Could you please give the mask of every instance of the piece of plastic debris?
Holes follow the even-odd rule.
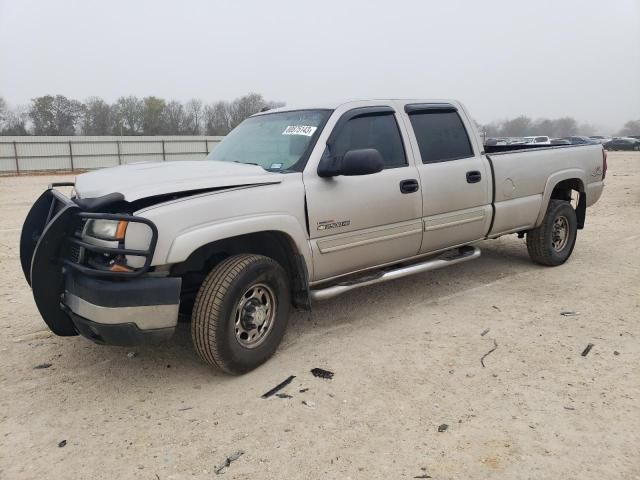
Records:
[[[58,443],[58,447],[61,448],[65,447],[67,443],[67,440],[63,440]]]
[[[448,428],[448,425],[446,424],[440,424],[442,425],[438,426],[438,432],[443,433],[441,432],[445,432]]]
[[[128,351],[127,356],[128,358],[132,358],[137,357],[138,353],[133,351],[129,352]]]
[[[272,396],[280,390],[286,386],[291,383],[291,381],[296,377],[292,375],[282,382],[264,394],[263,393],[262,398],[268,398]]]
[[[232,462],[233,462],[239,459],[245,452],[241,450],[239,450],[228,456],[225,460],[220,466],[216,466],[214,470],[216,474],[220,474],[224,473],[224,470],[230,466]]]
[[[581,354],[581,356],[586,357],[589,353],[593,347],[594,345],[593,343],[589,343],[586,348],[585,348]]]
[[[52,364],[50,363],[41,363],[43,364],[39,364],[33,367],[33,369],[46,369],[52,366]]]
[[[485,336],[488,332],[489,334],[490,329],[488,328],[484,330],[481,334],[481,336]]]
[[[305,400],[301,402],[303,403],[303,404],[311,408],[315,408],[316,405],[315,402],[314,402],[310,400]]]
[[[294,398],[290,395],[285,393],[277,393],[275,396],[279,398]]]
[[[580,313],[575,311],[563,311],[559,314],[563,316],[576,316],[580,315]]]
[[[316,377],[326,379],[332,379],[334,375],[334,373],[330,371],[319,368],[312,368],[311,373]]]
[[[304,393],[308,391],[310,389],[308,388],[303,388],[299,390],[299,393]]]

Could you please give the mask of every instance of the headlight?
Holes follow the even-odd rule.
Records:
[[[128,225],[128,221],[119,220],[89,219],[85,229],[86,235],[105,240],[124,240],[126,231]]]

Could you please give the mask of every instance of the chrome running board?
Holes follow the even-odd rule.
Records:
[[[312,300],[316,301],[329,299],[347,292],[354,289],[400,278],[457,264],[478,258],[482,254],[478,247],[465,246],[444,253],[443,255],[422,262],[400,267],[390,270],[383,270],[367,275],[359,279],[344,282],[324,288],[312,289],[309,293]]]

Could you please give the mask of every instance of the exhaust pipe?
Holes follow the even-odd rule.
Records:
[[[374,276],[370,275],[359,281],[346,282],[328,287],[309,291],[311,299],[315,301],[330,299],[354,289],[388,281],[453,265],[478,258],[481,254],[481,250],[476,247],[466,246],[458,249],[453,255],[448,253],[437,258],[387,271],[381,272]]]

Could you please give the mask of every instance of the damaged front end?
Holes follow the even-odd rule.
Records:
[[[24,222],[20,243],[20,258],[25,278],[31,286],[37,307],[44,321],[55,334],[65,336],[81,334],[97,343],[127,345],[159,340],[171,336],[177,322],[181,279],[150,275],[153,256],[158,237],[157,227],[149,219],[118,211],[124,204],[122,194],[111,194],[101,198],[80,200],[66,197],[55,187],[70,187],[73,183],[54,183],[39,197],[32,207]]]

